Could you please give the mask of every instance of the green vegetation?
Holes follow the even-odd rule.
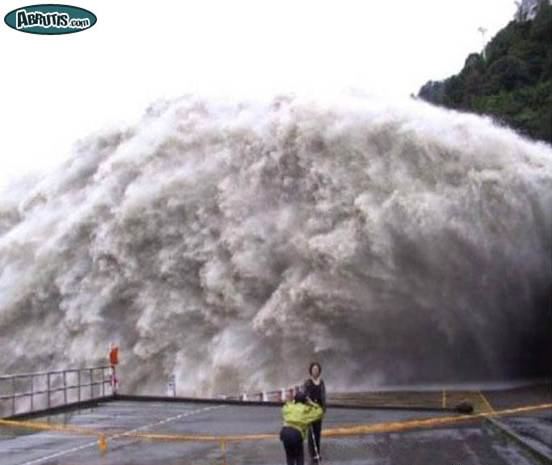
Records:
[[[543,1],[538,14],[534,20],[523,22],[512,21],[494,37],[486,47],[484,57],[479,54],[473,54],[468,57],[462,72],[441,82],[430,81],[419,91],[419,97],[430,102],[450,108],[490,115],[496,120],[513,128],[530,137],[552,143],[552,7],[547,1]]]

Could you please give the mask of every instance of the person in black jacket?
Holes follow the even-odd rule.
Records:
[[[321,377],[321,364],[314,362],[309,365],[309,373],[310,377],[305,381],[304,388],[305,393],[308,398],[322,407],[325,414],[326,408],[326,398],[325,385],[323,380]],[[320,441],[322,422],[322,418],[318,421],[312,423],[308,436],[308,441],[309,451],[312,463],[319,463],[321,459],[320,456]]]

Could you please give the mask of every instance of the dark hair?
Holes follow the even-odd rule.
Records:
[[[318,367],[319,373],[320,374],[322,373],[322,369],[320,364],[317,362],[312,362],[309,367],[309,374],[312,375],[313,368],[316,366]]]
[[[294,401],[300,403],[306,403],[307,399],[306,393],[304,391],[300,390],[299,390],[295,393],[294,397]]]

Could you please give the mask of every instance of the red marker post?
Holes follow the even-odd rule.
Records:
[[[119,348],[115,343],[111,343],[109,352],[108,356],[111,369],[112,373],[111,378],[111,382],[112,390],[113,394],[117,394],[118,382],[116,375],[116,366],[119,362]]]

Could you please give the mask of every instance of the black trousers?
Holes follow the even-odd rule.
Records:
[[[280,433],[280,439],[283,443],[286,455],[287,465],[304,465],[303,439],[301,433],[295,428],[284,426]]]
[[[312,460],[320,456],[320,441],[322,425],[322,420],[314,422],[310,425],[308,432],[308,441],[309,453]],[[315,442],[313,442],[313,432],[314,434]],[[314,444],[316,444],[316,449],[315,451]],[[318,454],[315,452],[318,451]]]

